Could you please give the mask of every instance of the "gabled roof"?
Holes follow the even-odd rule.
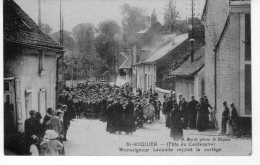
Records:
[[[187,33],[185,34],[179,35],[175,37],[174,38],[172,42],[170,42],[156,52],[149,58],[144,61],[143,63],[152,63],[157,61],[165,56],[181,44],[188,39],[188,35]]]
[[[189,58],[181,65],[176,69],[171,72],[170,71],[169,77],[191,77],[202,69],[204,66],[205,51],[205,47],[202,47],[194,53],[194,60],[192,63],[190,58]]]
[[[55,42],[47,35],[42,32],[38,26],[13,0],[4,0],[4,40],[5,42],[9,42],[21,44],[29,46],[33,46],[42,47],[50,49],[55,49],[62,50],[63,48],[61,47]]]
[[[128,57],[122,64],[119,68],[120,69],[129,69],[133,66],[131,66],[132,62],[132,56],[131,55],[129,56]]]

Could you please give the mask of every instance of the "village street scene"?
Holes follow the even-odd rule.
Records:
[[[248,156],[252,154],[252,109],[251,64],[251,0],[246,0],[98,0],[3,0],[4,24],[4,50],[3,54],[4,66],[4,155],[49,156],[132,156],[138,155],[151,156],[166,156],[207,155]]]

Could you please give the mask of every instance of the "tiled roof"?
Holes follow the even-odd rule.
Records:
[[[205,48],[206,47],[202,47],[194,53],[194,60],[192,63],[190,58],[189,58],[181,65],[176,69],[171,72],[170,71],[169,77],[173,77],[177,76],[184,77],[190,77],[197,73],[199,71],[204,67],[204,66]]]
[[[187,33],[185,34],[179,35],[175,37],[174,36],[174,41],[172,42],[170,42],[156,52],[149,58],[142,63],[151,63],[155,62],[165,56],[173,50],[182,43],[188,39],[188,35]]]
[[[160,34],[152,39],[150,42],[144,45],[140,48],[141,52],[142,52],[140,57],[142,57],[133,65],[138,65],[142,64],[148,59],[151,57],[157,52],[164,47],[170,43],[174,43],[172,42],[176,36],[176,34],[174,33],[172,34]]]
[[[47,35],[42,32],[38,26],[13,0],[4,0],[4,41],[10,42],[27,45],[28,46],[34,46],[43,47],[51,49],[57,49],[61,50],[62,48],[54,41]]]

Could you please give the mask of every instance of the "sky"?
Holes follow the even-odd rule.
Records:
[[[63,4],[64,29],[70,31],[79,23],[91,23],[96,26],[102,21],[109,20],[115,20],[120,26],[121,24],[122,15],[120,8],[123,4],[127,3],[132,6],[136,6],[145,9],[147,15],[151,15],[154,8],[158,17],[158,21],[163,24],[163,16],[166,4],[170,0],[62,0]],[[47,23],[52,27],[54,32],[59,30],[59,0],[42,0],[41,6],[42,16],[42,23]],[[38,0],[14,0],[37,24],[38,20]],[[175,0],[177,10],[181,19],[185,19],[191,15],[190,2],[192,0]],[[196,15],[200,17],[204,6],[205,0],[195,0],[195,11]]]

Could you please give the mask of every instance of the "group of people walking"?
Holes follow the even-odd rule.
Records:
[[[221,133],[224,134],[232,134],[236,136],[240,136],[239,125],[239,119],[237,111],[235,106],[232,102],[230,105],[231,107],[231,111],[230,113],[229,108],[227,102],[223,102],[223,105],[224,109],[222,113],[221,129]]]
[[[192,129],[196,129],[199,131],[203,131],[206,129],[212,127],[210,126],[209,117],[209,109],[212,109],[211,105],[208,103],[208,99],[205,95],[202,99],[201,97],[199,103],[197,100],[196,101],[194,96],[192,96],[190,102],[188,102],[181,96],[183,95],[179,95],[179,102],[177,103],[176,97],[172,96],[168,97],[164,96],[164,100],[163,107],[164,111],[163,111],[166,116],[166,127],[171,127],[172,119],[175,118],[177,121],[176,116],[180,122],[179,123],[178,127],[184,129],[188,128]],[[171,117],[172,116],[171,114],[173,110],[175,115],[175,117]]]
[[[122,87],[111,86],[107,84],[93,84],[91,85],[83,84],[73,88],[66,88],[60,93],[59,100],[62,104],[67,104],[69,113],[72,118],[84,118],[99,119],[104,122],[107,122],[107,126],[106,131],[113,133],[117,133],[126,132],[126,134],[131,134],[138,128],[143,126],[143,122],[148,119],[144,116],[143,112],[143,108],[145,104],[151,103],[155,108],[155,112],[153,117],[149,119],[151,122],[160,120],[161,103],[158,99],[158,95],[156,93],[148,92],[142,92],[139,88],[135,95],[132,88],[129,84]]]
[[[214,115],[211,115],[210,110],[212,111],[213,109],[208,100],[207,95],[200,98],[199,103],[194,96],[191,96],[191,100],[188,102],[180,95],[178,96],[179,100],[178,104],[176,98],[173,94],[169,97],[164,96],[163,108],[163,112],[166,118],[166,127],[171,128],[171,137],[178,140],[178,139],[183,138],[183,129],[196,129],[199,131],[204,131],[207,129],[215,129],[216,125]],[[232,110],[230,115],[229,109],[226,102],[223,102],[224,110],[222,114],[221,133],[225,134],[227,129],[227,124],[234,133],[233,134],[237,136],[239,133],[239,128],[238,115],[234,104],[232,102],[231,106]],[[210,115],[211,117],[211,122],[210,119]]]
[[[65,151],[63,143],[63,141],[66,141],[66,136],[68,128],[70,124],[70,119],[68,114],[67,113],[67,106],[65,105],[60,105],[60,103],[57,107],[57,110],[54,111],[52,108],[48,108],[46,116],[42,119],[42,117],[40,113],[35,111],[36,110],[32,110],[28,113],[30,114],[30,118],[26,119],[25,122],[24,133],[25,131],[25,144],[26,154],[31,155],[39,155],[43,156],[50,155],[65,155]]]
[[[51,155],[64,155],[65,153],[63,142],[67,140],[66,135],[72,119],[77,118],[90,118],[99,119],[104,122],[107,122],[106,131],[112,134],[121,134],[123,131],[126,134],[131,134],[136,131],[137,128],[142,127],[144,122],[149,120],[151,122],[160,121],[160,115],[161,111],[165,115],[166,123],[166,127],[171,128],[170,135],[171,137],[176,140],[183,138],[183,129],[196,129],[199,131],[203,131],[209,128],[214,128],[214,121],[209,121],[210,112],[213,108],[209,103],[207,96],[201,97],[198,102],[193,95],[188,103],[180,94],[178,97],[178,103],[174,93],[169,96],[164,95],[162,105],[158,97],[158,93],[151,91],[144,92],[140,89],[137,90],[135,94],[130,86],[124,86],[120,88],[115,86],[111,86],[107,84],[97,84],[89,85],[85,84],[74,88],[64,88],[59,95],[59,103],[55,112],[52,108],[48,108],[46,116],[42,119],[41,114],[33,110],[30,113],[30,118],[25,121],[25,133],[26,151],[28,154]],[[224,109],[222,115],[221,132],[226,134],[227,126],[232,126],[235,135],[237,135],[239,128],[237,111],[233,103],[231,105],[232,110],[230,115],[229,109],[226,102],[223,103]],[[144,114],[144,107],[148,104],[152,104],[155,110],[153,116],[148,118]]]

